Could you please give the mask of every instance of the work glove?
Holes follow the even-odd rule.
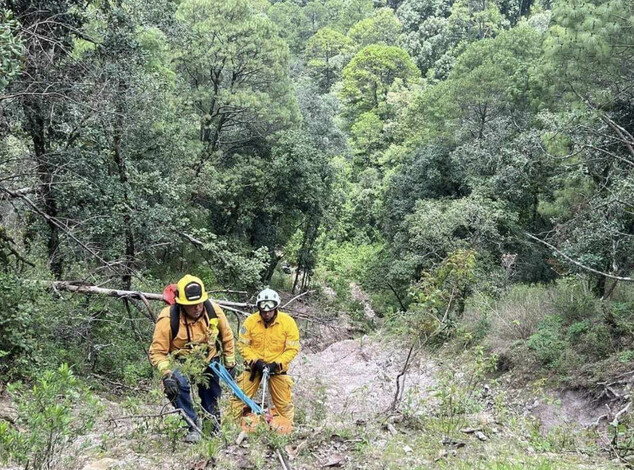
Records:
[[[168,399],[172,402],[177,398],[180,392],[178,381],[170,374],[166,374],[162,380],[165,393]]]
[[[265,367],[269,366],[268,365],[263,359],[259,359],[252,364],[252,370],[254,370],[260,373],[263,373]]]
[[[261,359],[259,359],[259,360],[255,362],[254,366],[257,371],[261,373],[263,373],[265,368],[268,368],[270,374],[274,374],[278,372],[278,368],[282,369],[281,368],[279,364],[274,362],[268,363]]]
[[[251,361],[249,365],[250,365],[250,371],[249,381],[254,382],[255,378],[258,373],[262,374],[264,368],[267,364],[264,360],[260,359],[256,360],[258,361]]]
[[[238,374],[236,373],[238,372],[235,366],[226,367],[226,368],[233,380],[234,379],[235,379]]]

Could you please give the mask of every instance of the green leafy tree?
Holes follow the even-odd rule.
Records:
[[[429,333],[441,325],[452,325],[463,314],[467,297],[471,293],[476,277],[476,252],[469,250],[457,250],[442,261],[433,273],[425,272],[413,287],[413,295],[414,299],[412,308],[433,316]]]
[[[632,57],[627,46],[634,40],[634,30],[630,24],[634,14],[634,6],[629,2],[610,0],[588,3],[570,0],[557,4],[553,11],[553,22],[546,41],[544,54],[549,60],[543,62],[541,85],[546,92],[541,97],[558,115],[558,120],[550,121],[548,154],[556,169],[551,182],[554,189],[554,199],[544,201],[540,208],[556,225],[551,242],[567,255],[587,267],[616,276],[631,272],[634,267],[628,254],[632,251],[633,230],[631,212],[634,202],[631,189],[634,185],[631,169],[634,164],[634,95],[629,85],[634,79]],[[615,284],[606,283],[606,276],[597,276],[596,293],[608,297]]]
[[[351,50],[352,43],[345,35],[327,27],[321,29],[313,36],[309,39],[306,49],[305,54],[308,61],[307,65],[311,70],[320,86],[323,91],[328,91],[333,83],[339,79],[340,72],[343,67],[347,52]]]
[[[383,123],[379,117],[373,112],[367,112],[360,115],[359,117],[351,127],[350,132],[356,152],[360,155],[363,155],[366,159],[371,160],[374,153],[383,148],[383,142],[384,138],[382,134]]]
[[[450,15],[447,19],[447,27],[446,32],[451,40],[451,47],[434,64],[433,70],[428,71],[428,75],[438,78],[443,78],[447,76],[451,69],[455,60],[468,44],[487,38],[494,37],[510,26],[509,22],[501,13],[496,3],[492,0],[458,0],[453,4]]]
[[[362,48],[371,44],[383,44],[392,46],[397,45],[398,39],[402,29],[402,25],[392,9],[388,8],[382,8],[375,11],[371,17],[364,19],[353,26],[348,32],[348,36],[357,50]]]
[[[401,45],[411,54],[422,73],[426,74],[443,55],[452,48],[454,43],[448,31],[448,18],[451,13],[451,2],[447,0],[406,0],[396,12],[403,25],[403,33],[401,39]]]
[[[373,0],[345,0],[343,11],[340,16],[339,25],[339,29],[344,32],[348,31],[352,26],[364,19],[372,15],[373,11]]]
[[[480,252],[497,253],[506,236],[510,236],[509,229],[514,221],[513,215],[509,213],[503,202],[489,200],[477,193],[464,198],[453,200],[420,200],[416,204],[413,212],[405,218],[403,226],[407,233],[407,243],[402,245],[406,252],[417,258],[424,264],[434,260],[441,261],[450,253],[459,249],[474,249]]]
[[[39,193],[42,202],[37,208],[43,215],[46,225],[40,228],[47,234],[47,247],[50,269],[57,278],[61,277],[64,269],[64,251],[62,247],[62,229],[57,220],[62,211],[56,186],[59,179],[58,169],[70,161],[68,148],[73,139],[74,130],[81,121],[83,113],[79,112],[80,104],[85,101],[86,90],[80,86],[72,86],[77,82],[82,84],[88,72],[85,68],[75,67],[69,56],[73,46],[73,31],[79,31],[83,23],[83,2],[71,0],[51,0],[43,6],[21,1],[6,4],[11,14],[2,14],[6,21],[9,16],[20,19],[19,23],[5,24],[2,30],[9,43],[2,46],[4,67],[16,73],[15,64],[6,53],[16,50],[15,36],[23,39],[23,60],[20,76],[11,81],[5,92],[8,99],[2,102],[3,111],[11,115],[22,133],[28,136],[31,158],[25,159],[17,173],[28,173],[35,178],[29,181],[30,191]]]
[[[500,11],[496,2],[489,0],[460,0],[456,1],[440,0],[408,0],[398,9],[398,15],[404,24],[402,41],[403,45],[415,59],[423,74],[439,79],[446,78],[456,59],[470,43],[486,38],[494,37],[509,26],[508,20]]]
[[[369,45],[356,54],[343,71],[343,85],[339,94],[347,107],[347,114],[353,118],[365,112],[378,108],[385,103],[392,85],[398,80],[406,86],[416,85],[420,77],[418,70],[411,60],[407,52],[400,48],[394,46],[376,45]]]
[[[304,128],[317,148],[326,155],[330,157],[346,153],[348,145],[347,137],[337,124],[336,119],[339,112],[339,102],[333,94],[321,94],[319,87],[310,80],[304,80],[298,84],[297,91],[298,100],[303,119]]]
[[[452,5],[451,14],[448,19],[448,26],[450,34],[454,35],[456,42],[464,41],[471,42],[486,38],[494,37],[509,26],[508,20],[502,15],[496,3],[491,0],[458,0]]]
[[[404,126],[408,129],[417,129],[420,136],[424,139],[446,138],[455,142],[463,142],[467,139],[481,139],[494,130],[498,124],[513,115],[519,116],[531,108],[531,73],[536,75],[535,68],[540,55],[543,33],[524,24],[493,39],[484,39],[470,45],[458,59],[447,80],[443,81],[419,94],[408,111],[409,119],[404,120]]]
[[[449,147],[439,144],[418,147],[404,155],[402,163],[395,170],[387,181],[385,210],[383,224],[383,232],[389,241],[393,241],[401,226],[403,219],[413,211],[417,201],[459,196],[461,180],[452,166]]]
[[[254,243],[267,246],[270,254],[270,262],[267,273],[262,277],[269,281],[280,258],[278,254],[296,230],[299,223],[303,234],[302,245],[298,253],[297,265],[299,270],[309,274],[314,266],[313,250],[323,215],[329,204],[332,173],[329,163],[307,135],[300,131],[288,131],[281,135],[277,144],[273,147],[270,165],[267,171],[267,184],[263,192],[258,216],[253,222],[267,229],[255,233],[260,239]]]
[[[280,36],[286,40],[292,52],[296,54],[304,49],[307,40],[311,34],[311,30],[309,26],[308,20],[301,6],[291,1],[285,1],[272,4],[267,13],[268,17],[277,25]]]
[[[274,24],[264,15],[263,5],[250,0],[186,0],[180,4],[176,14],[179,29],[175,42],[177,71],[182,74],[188,85],[184,90],[193,112],[198,116],[200,130],[198,134],[203,147],[195,172],[198,176],[205,162],[218,157],[217,151],[231,153],[289,125],[298,118],[297,104],[291,88],[288,72],[288,47],[277,34]]]
[[[550,2],[541,2],[533,0],[502,0],[498,2],[501,13],[510,21],[511,25],[515,25],[524,17],[530,17],[532,6],[543,6],[544,3],[548,4]]]
[[[304,15],[309,26],[310,34],[313,35],[320,29],[327,26],[329,17],[332,14],[324,4],[324,3],[318,0],[314,0],[307,3],[303,8]]]

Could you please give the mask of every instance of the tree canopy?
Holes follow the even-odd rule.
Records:
[[[364,0],[261,1],[257,0],[40,0],[7,0],[0,11],[0,251],[2,276],[42,281],[75,279],[122,288],[159,288],[185,272],[197,270],[209,285],[253,290],[272,283],[296,291],[314,284],[335,284],[339,298],[349,298],[351,282],[368,291],[380,317],[415,309],[448,296],[435,293],[441,278],[454,280],[462,308],[473,291],[497,295],[514,283],[548,283],[571,274],[588,280],[593,294],[606,299],[634,270],[634,124],[633,3],[625,0],[402,0],[383,2]],[[31,295],[30,287],[12,281],[10,288]],[[34,338],[24,338],[24,348],[32,348]],[[10,305],[16,322],[18,307]]]

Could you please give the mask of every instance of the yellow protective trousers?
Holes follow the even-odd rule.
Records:
[[[277,411],[277,413],[285,418],[292,424],[294,420],[294,406],[292,402],[292,394],[291,390],[294,383],[293,379],[289,375],[283,374],[271,375],[269,379],[269,389],[272,401]],[[240,375],[236,381],[239,386],[248,397],[252,398],[259,404],[261,404],[261,396],[255,396],[258,390],[262,376],[258,373],[252,382],[249,380],[250,372],[248,369]],[[236,419],[240,420],[246,407],[248,413],[252,411],[240,400],[233,395],[231,402],[233,413]]]

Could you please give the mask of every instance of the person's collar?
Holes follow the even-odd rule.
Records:
[[[280,311],[278,310],[274,318],[271,323],[268,324],[269,328],[271,326],[279,323],[279,315]],[[257,319],[259,323],[265,324],[263,319],[258,310],[257,313]]]

